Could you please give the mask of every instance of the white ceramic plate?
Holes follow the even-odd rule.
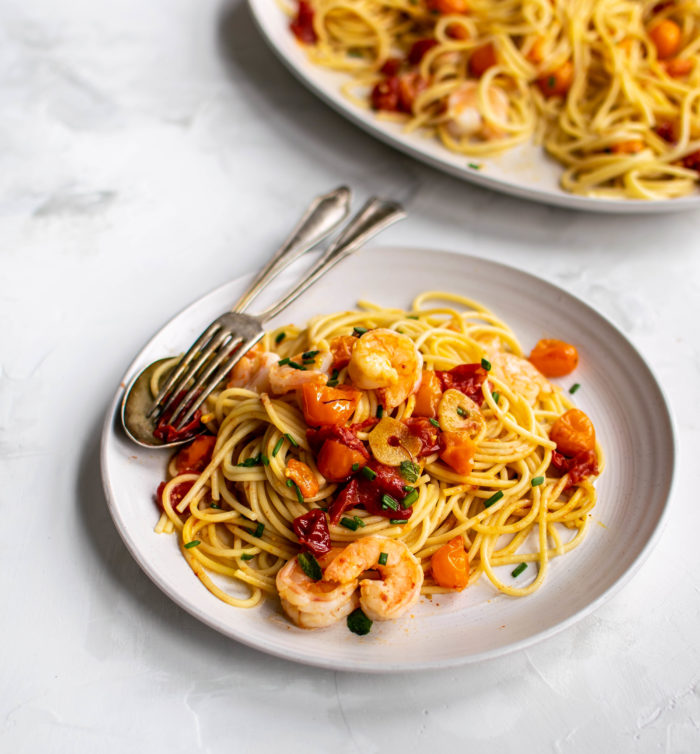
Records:
[[[493,657],[545,638],[576,621],[602,603],[633,574],[649,551],[659,532],[671,486],[674,463],[674,436],[666,402],[657,382],[638,352],[612,324],[580,300],[550,283],[513,268],[467,255],[408,248],[369,248],[343,262],[280,317],[279,322],[304,324],[312,314],[352,308],[360,297],[388,306],[407,307],[413,296],[427,289],[457,292],[482,301],[510,324],[527,350],[542,336],[555,336],[577,345],[582,359],[575,376],[562,384],[581,383],[576,402],[592,417],[607,458],[607,468],[597,483],[599,498],[587,538],[579,548],[552,563],[546,584],[532,596],[515,600],[498,594],[485,582],[458,594],[421,601],[411,616],[393,622],[376,623],[368,637],[356,637],[342,623],[323,631],[307,632],[290,625],[273,599],[254,609],[236,609],[221,602],[205,589],[181,556],[175,537],[152,532],[158,516],[152,497],[165,472],[166,453],[140,449],[127,440],[116,420],[122,389],[118,390],[104,424],[101,459],[104,486],[111,514],[126,546],[149,577],[172,599],[197,618],[230,637],[274,655],[324,667],[363,671],[390,671],[448,666]],[[175,317],[148,344],[125,373],[124,384],[145,365],[159,357],[180,352],[212,320],[238,298],[246,280],[234,280],[196,302]],[[265,299],[274,300],[274,290]]]
[[[310,63],[303,49],[289,30],[289,20],[275,0],[249,0],[249,5],[259,28],[273,50],[290,70],[297,77],[317,95],[347,118],[376,137],[420,160],[464,180],[501,192],[553,205],[596,212],[627,213],[645,213],[675,211],[700,208],[700,192],[677,199],[652,201],[599,199],[570,194],[560,189],[559,180],[562,170],[560,164],[547,156],[541,148],[528,143],[496,157],[473,159],[451,152],[434,139],[428,138],[419,132],[407,134],[400,124],[379,120],[374,112],[357,107],[341,94],[340,87],[348,78],[343,74],[327,70]],[[469,167],[471,161],[483,166],[479,171]]]

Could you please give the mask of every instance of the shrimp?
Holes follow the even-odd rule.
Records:
[[[298,626],[305,629],[310,629],[326,627],[345,617],[358,606],[358,597],[356,591],[358,584],[357,579],[352,579],[343,584],[330,583],[326,581],[315,581],[305,574],[295,557],[286,563],[278,573],[276,579],[276,584],[284,612]],[[341,548],[332,548],[330,552],[317,558],[321,567],[328,566],[341,551]]]
[[[311,359],[304,359],[302,353],[290,358],[290,362],[305,367],[300,369],[284,364],[275,363],[270,367],[269,376],[271,391],[276,395],[281,395],[297,389],[310,382],[326,383],[333,359],[331,351],[317,351]]]
[[[457,139],[476,136],[483,140],[488,141],[503,137],[504,133],[501,129],[486,120],[481,112],[478,92],[479,82],[468,80],[448,97],[448,111],[451,117],[447,124],[447,129],[452,137]],[[506,120],[508,113],[508,97],[501,89],[491,87],[487,89],[486,98],[495,117],[500,120]]]
[[[422,568],[418,560],[403,542],[382,536],[368,536],[355,541],[343,549],[326,568],[323,575],[323,581],[344,584],[355,583],[363,571],[370,569],[379,571],[380,579],[364,579],[359,582],[360,590],[359,604],[362,609],[371,620],[389,620],[397,617],[418,601],[424,576]],[[379,563],[381,554],[386,554],[386,561],[383,565]]]
[[[423,357],[413,341],[407,336],[388,329],[379,328],[363,333],[352,351],[348,368],[349,377],[354,385],[362,389],[377,389],[384,408],[391,409],[397,406],[418,390],[422,375]]]
[[[520,394],[530,405],[534,406],[540,394],[553,392],[551,384],[531,362],[524,358],[498,349],[487,349],[490,362],[495,371],[500,374],[516,393]]]
[[[271,352],[264,351],[260,342],[246,352],[232,369],[227,385],[229,387],[236,387],[247,388],[261,393],[270,391],[269,374],[270,367],[279,360],[279,356]]]

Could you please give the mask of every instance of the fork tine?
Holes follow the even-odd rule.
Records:
[[[218,357],[210,370],[210,374],[218,367],[212,378],[207,375],[199,380],[200,385],[207,381],[207,385],[189,407],[184,415],[176,424],[175,422],[181,410],[173,418],[172,423],[176,430],[181,429],[190,421],[196,411],[211,393],[234,367],[242,357],[251,348],[264,336],[263,330],[251,337],[239,347],[229,348]],[[181,406],[185,407],[189,404],[187,395],[183,400]],[[194,385],[190,393],[196,392],[197,385]]]
[[[215,320],[203,331],[180,360],[170,374],[167,380],[155,398],[153,405],[146,417],[150,417],[161,407],[161,403],[171,390],[204,343],[208,342],[220,328],[219,320]]]
[[[207,363],[213,354],[225,344],[231,337],[231,332],[227,329],[222,328],[218,330],[200,353],[199,357],[194,360],[171,389],[171,391],[165,403],[159,409],[156,417],[163,415],[167,410],[175,404],[181,403],[177,396],[185,389],[190,380],[194,379],[201,370],[206,368]]]

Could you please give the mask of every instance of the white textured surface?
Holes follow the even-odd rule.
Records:
[[[238,751],[441,751],[461,743],[467,752],[696,752],[700,747],[700,560],[695,539],[700,523],[696,486],[700,422],[697,392],[700,381],[700,213],[629,218],[591,216],[550,209],[469,187],[398,154],[356,129],[313,98],[271,56],[242,6],[204,0],[96,3],[85,0],[32,1],[0,6],[0,242],[3,256],[0,277],[0,476],[4,525],[0,574],[3,596],[0,695],[0,750],[17,752]],[[184,304],[236,274],[251,271],[282,237],[308,197],[343,181],[352,184],[361,197],[373,192],[401,195],[411,217],[386,233],[385,242],[467,250],[546,275],[596,306],[626,332],[658,372],[675,408],[680,438],[679,471],[669,523],[654,553],[629,585],[597,613],[542,645],[478,666],[415,675],[372,677],[310,669],[256,653],[202,626],[165,598],[131,560],[109,519],[99,481],[97,432],[115,382],[143,341]]]

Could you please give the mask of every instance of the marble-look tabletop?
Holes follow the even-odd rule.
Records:
[[[242,0],[23,0],[0,4],[0,344],[1,617],[0,748],[3,752],[297,752],[462,751],[495,752],[700,752],[700,502],[695,488],[700,442],[700,212],[654,216],[597,216],[541,206],[471,187],[403,156],[347,123],[294,80],[265,46]],[[168,600],[133,562],[109,517],[99,475],[99,434],[103,416],[123,370],[145,340],[179,308],[224,281],[257,268],[282,239],[309,197],[345,182],[362,198],[374,193],[401,196],[411,216],[385,233],[384,242],[475,253],[545,276],[591,303],[621,328],[653,366],[668,394],[677,420],[679,461],[670,517],[657,547],[629,584],[596,612],[542,644],[481,664],[418,674],[371,676],[314,669],[267,656],[214,633]]]

